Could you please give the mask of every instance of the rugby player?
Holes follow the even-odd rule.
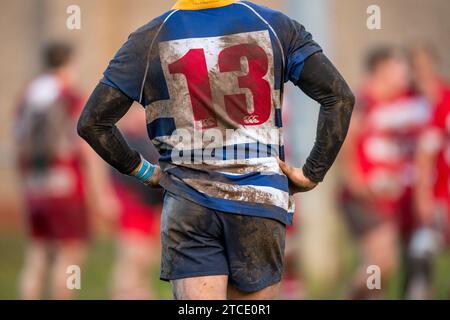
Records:
[[[428,105],[425,100],[411,92],[411,76],[406,55],[399,49],[391,47],[379,47],[370,53],[367,60],[368,76],[360,90],[349,135],[342,153],[343,177],[345,185],[342,200],[344,212],[350,230],[357,240],[361,253],[361,268],[354,279],[350,297],[354,299],[374,299],[383,297],[383,290],[367,290],[367,268],[372,265],[378,266],[382,271],[383,288],[388,284],[399,264],[401,239],[407,238],[412,228],[412,189],[414,181],[414,157],[418,136],[425,124],[429,115]]]
[[[86,101],[75,87],[76,77],[73,49],[64,43],[55,43],[48,46],[43,54],[46,70],[28,84],[21,99],[15,129],[18,164],[24,195],[27,227],[30,240],[26,251],[24,267],[21,275],[19,292],[22,299],[38,299],[44,297],[46,277],[51,281],[49,297],[55,299],[67,299],[72,298],[74,291],[67,288],[67,266],[82,264],[89,237],[88,207],[90,196],[95,199],[98,213],[113,214],[114,200],[109,196],[112,186],[106,178],[104,165],[86,144],[81,142],[76,135],[76,122]]]
[[[286,225],[291,225],[293,217],[290,194],[312,190],[321,182],[332,165],[346,137],[354,103],[354,96],[343,78],[302,25],[279,12],[245,1],[219,0],[181,0],[168,12],[156,18],[132,34],[110,63],[102,79],[92,94],[79,120],[78,132],[104,159],[123,174],[134,176],[148,186],[161,186],[166,190],[161,225],[162,254],[161,279],[171,281],[175,299],[271,299],[277,297],[282,275]],[[291,81],[321,105],[316,143],[303,168],[295,168],[285,164],[281,114],[284,83]],[[128,111],[134,100],[144,106],[147,114],[147,127],[150,138],[160,153],[159,166],[151,164],[127,144],[116,124]]]
[[[410,299],[432,299],[434,291],[432,286],[434,271],[434,259],[438,252],[448,248],[450,241],[450,194],[449,190],[450,184],[450,161],[449,157],[450,135],[448,123],[450,118],[450,87],[439,73],[439,58],[431,46],[419,45],[412,50],[412,63],[414,70],[415,82],[418,89],[424,96],[432,107],[432,116],[426,127],[422,132],[418,147],[416,160],[418,176],[415,185],[415,211],[417,218],[417,230],[412,238],[409,253],[409,269],[406,290],[406,297]]]

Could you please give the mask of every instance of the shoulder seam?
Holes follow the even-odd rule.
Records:
[[[176,9],[168,14],[168,15],[163,21],[159,27],[154,37],[151,42],[149,49],[147,53],[147,60],[146,67],[143,79],[141,85],[141,89],[139,99],[139,103],[142,104],[144,90],[145,86],[145,82],[148,74],[150,62],[150,54],[152,50],[156,40],[158,37],[162,29],[170,18],[177,12],[180,10]]]
[[[241,5],[247,8],[262,21],[266,24],[274,35],[277,41],[277,43],[282,54],[283,65],[285,65],[285,59],[284,50],[279,37],[275,30],[266,19],[259,14],[254,8],[247,4],[243,2],[236,2],[235,4]]]

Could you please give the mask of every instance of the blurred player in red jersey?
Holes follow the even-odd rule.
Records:
[[[162,190],[152,189],[130,177],[120,174],[114,170],[113,173],[115,189],[121,206],[121,215],[119,221],[119,229],[118,252],[114,269],[113,284],[113,298],[118,299],[149,299],[154,298],[154,293],[150,286],[149,271],[159,260],[159,228],[163,197]],[[133,107],[120,123],[120,127],[128,143],[148,159],[156,162],[160,155],[153,146],[148,144],[147,133],[144,126],[136,125],[145,123],[145,111],[138,107]]]
[[[23,299],[38,299],[42,297],[47,271],[51,282],[50,297],[56,299],[68,299],[72,297],[72,291],[67,288],[67,268],[73,265],[80,266],[83,262],[89,234],[86,194],[94,196],[109,191],[101,187],[102,176],[100,167],[95,165],[95,155],[86,148],[76,136],[75,121],[81,110],[84,100],[74,87],[75,75],[72,49],[67,44],[55,43],[47,47],[44,55],[46,71],[31,82],[27,87],[21,100],[15,131],[17,146],[19,168],[22,180],[30,239],[26,254],[25,263],[20,282],[20,294]],[[100,211],[102,206],[108,200],[106,196],[97,201]],[[96,171],[95,181],[89,178],[89,173]],[[107,204],[108,208],[104,211],[112,212],[111,204]]]
[[[432,291],[433,259],[445,239],[449,242],[450,236],[449,228],[450,206],[450,179],[450,86],[443,80],[438,71],[438,56],[430,46],[421,45],[412,50],[412,63],[414,68],[415,82],[418,89],[426,98],[433,107],[432,117],[428,125],[421,135],[416,161],[418,169],[417,183],[415,185],[415,205],[418,223],[418,228],[412,239],[409,252],[410,266],[408,277],[407,298],[414,299],[432,299]]]
[[[346,144],[343,159],[346,188],[343,197],[344,210],[351,230],[360,240],[363,262],[353,284],[352,299],[382,298],[382,290],[367,290],[367,267],[374,265],[380,267],[382,279],[386,285],[398,266],[400,236],[402,231],[408,231],[411,227],[411,187],[414,179],[413,158],[417,136],[428,116],[428,107],[424,100],[416,97],[410,93],[410,74],[407,60],[402,52],[393,48],[380,48],[369,54],[368,65],[369,75],[361,90],[357,100],[356,115],[353,121],[349,138]]]

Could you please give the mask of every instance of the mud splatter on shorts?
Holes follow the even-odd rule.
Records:
[[[230,284],[244,292],[255,292],[280,282],[282,277],[285,242],[285,225],[277,221],[263,218],[226,213],[209,209],[166,191],[161,227],[162,255],[161,279],[166,281],[203,276],[228,275]]]

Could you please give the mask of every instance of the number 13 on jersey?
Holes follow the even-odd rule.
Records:
[[[220,121],[224,123],[231,121],[236,126],[255,126],[264,124],[271,119],[274,82],[274,73],[273,52],[268,31],[255,32],[210,38],[200,38],[177,40],[166,42],[160,44],[160,56],[171,99],[170,108],[178,108],[172,112],[181,118],[186,118],[186,113],[192,113],[196,129],[201,130],[217,127]]]

